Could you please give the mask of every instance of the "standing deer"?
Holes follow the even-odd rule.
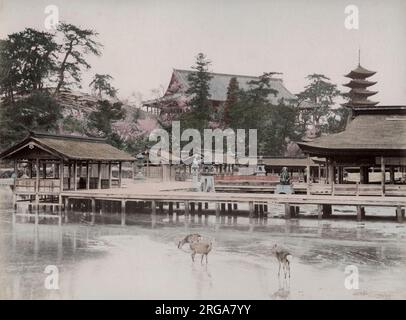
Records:
[[[194,242],[190,244],[190,247],[192,251],[191,258],[192,256],[192,260],[194,263],[194,258],[196,254],[201,254],[201,264],[203,264],[203,257],[206,256],[206,265],[208,262],[208,255],[212,248],[212,243],[211,240],[208,244],[208,242]]]
[[[181,249],[185,243],[190,243],[190,244],[195,242],[199,242],[201,240],[202,236],[198,234],[190,234],[188,235],[178,243],[178,248]]]
[[[277,243],[272,247],[271,252],[277,259],[279,264],[278,277],[280,276],[281,265],[282,267],[284,272],[284,276],[286,280],[287,272],[289,275],[289,279],[290,277],[290,260],[292,256],[288,251],[278,247]]]

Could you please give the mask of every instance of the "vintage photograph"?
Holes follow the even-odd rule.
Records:
[[[332,0],[328,1],[280,0],[71,0],[0,0],[0,300],[178,300],[178,306],[158,304],[153,314],[191,317],[195,314],[249,315],[255,307],[250,300],[406,300],[406,2],[402,0]],[[199,310],[181,306],[184,300],[228,300],[237,304],[206,304]]]

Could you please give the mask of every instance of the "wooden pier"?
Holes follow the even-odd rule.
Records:
[[[197,213],[204,214],[214,209],[215,215],[233,215],[245,211],[249,217],[267,213],[267,207],[272,204],[280,204],[285,206],[285,218],[294,218],[298,216],[301,205],[317,205],[320,219],[332,216],[332,205],[347,206],[354,206],[357,210],[357,221],[362,220],[365,216],[365,207],[374,206],[394,208],[398,222],[402,222],[404,217],[404,209],[406,205],[406,199],[402,197],[349,196],[316,195],[298,194],[290,195],[257,193],[253,194],[245,193],[225,193],[213,192],[209,193],[188,191],[187,188],[179,191],[180,187],[187,185],[185,182],[176,187],[176,183],[168,184],[165,189],[165,184],[156,184],[143,183],[135,184],[130,187],[120,189],[67,191],[61,194],[64,201],[64,214],[67,215],[73,204],[82,203],[91,214],[101,213],[106,206],[100,203],[113,203],[115,209],[120,211],[122,218],[122,224],[125,224],[125,215],[134,208],[135,212],[140,208],[148,209],[153,216],[163,211],[163,206],[167,207],[168,213],[172,215],[174,208],[181,209],[186,216]],[[241,210],[241,203],[248,209]],[[171,184],[172,190],[168,189]],[[98,204],[96,209],[96,201]]]

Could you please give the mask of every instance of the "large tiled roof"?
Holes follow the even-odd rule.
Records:
[[[298,143],[302,150],[315,154],[324,154],[333,152],[356,153],[366,151],[376,151],[377,153],[387,151],[389,152],[394,151],[406,154],[406,114],[377,114],[373,113],[364,113],[357,116],[350,122],[345,131],[335,134],[319,137],[310,142],[300,142]]]
[[[216,73],[209,73],[212,77],[210,84],[210,92],[211,96],[210,99],[218,101],[225,101],[227,96],[227,90],[231,78],[235,77],[237,80],[240,88],[245,90],[249,88],[249,82],[253,80],[258,80],[258,77],[252,76],[239,75]],[[292,99],[296,99],[296,96],[291,93],[284,85],[281,79],[275,79],[277,78],[271,80],[270,84],[271,88],[278,91],[276,98],[272,93],[269,97],[270,103],[276,103],[282,98],[288,100]],[[190,70],[183,70],[175,69],[173,72],[178,81],[182,82],[184,88],[188,88],[188,78],[190,74],[194,72]]]

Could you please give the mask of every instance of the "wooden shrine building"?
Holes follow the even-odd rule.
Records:
[[[61,193],[65,191],[85,189],[105,189],[117,187],[121,187],[122,179],[122,163],[136,161],[132,156],[108,144],[105,139],[37,133],[31,132],[24,140],[0,154],[0,160],[14,162],[15,181],[14,186],[14,202],[21,201],[28,201],[36,204],[53,205],[61,205]]]
[[[149,100],[143,102],[143,108],[148,112],[158,115],[164,120],[170,121],[174,116],[187,110],[187,105],[188,97],[186,93],[189,87],[188,77],[195,71],[174,69],[167,89],[163,96],[157,99]],[[216,73],[209,72],[211,77],[209,90],[210,96],[210,102],[215,112],[226,100],[228,87],[231,79],[235,77],[238,82],[239,88],[246,90],[250,85],[250,81],[257,80],[260,78],[253,76]],[[278,78],[271,78],[270,83],[270,88],[276,91],[276,95],[270,94],[268,98],[272,104],[277,104],[281,101],[290,102],[296,101],[297,97],[288,90],[284,85],[282,79]]]
[[[326,158],[328,177],[327,184],[314,184],[309,187],[309,194],[356,195],[391,196],[406,196],[406,106],[382,106],[367,99],[367,97],[376,93],[365,89],[365,87],[375,83],[364,80],[375,73],[359,66],[347,75],[353,79],[348,86],[352,88],[349,94],[350,101],[344,105],[350,108],[353,114],[344,132],[319,137],[309,142],[303,142],[297,143],[303,152],[310,156],[322,157]],[[358,179],[354,181],[348,177],[353,172],[358,173]],[[359,89],[354,89],[358,85]]]

